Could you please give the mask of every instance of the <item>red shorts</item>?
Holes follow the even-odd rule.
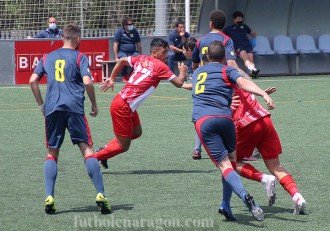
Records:
[[[275,159],[282,153],[282,149],[279,137],[270,118],[270,116],[266,116],[250,124],[243,128],[236,130],[236,138],[237,136],[236,145],[236,149],[237,161],[241,160],[245,157],[250,157],[252,154],[255,147],[259,150],[264,160]]]
[[[121,136],[124,137],[133,137],[133,128],[138,125],[140,125],[140,120],[137,111],[132,112],[132,111],[128,103],[127,103],[122,99],[120,95],[116,95],[111,104],[110,109],[110,113],[112,118],[113,128],[115,135]]]

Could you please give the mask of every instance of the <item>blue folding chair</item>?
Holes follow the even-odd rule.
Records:
[[[255,45],[253,49],[255,54],[258,55],[272,55],[276,53],[271,49],[269,41],[265,36],[256,36],[256,38]]]
[[[320,50],[316,48],[315,42],[313,37],[309,35],[299,35],[297,36],[296,45],[297,51],[302,54],[315,54],[320,53]]]
[[[291,55],[295,55],[296,71],[295,69],[296,75],[298,75],[299,65],[299,60],[298,51],[295,49],[293,47],[292,41],[290,37],[286,35],[278,35],[274,37],[274,50],[277,54],[291,56]],[[291,70],[290,71],[291,73]]]
[[[299,52],[293,48],[292,41],[290,37],[285,35],[278,35],[274,37],[274,51],[279,54],[296,54]]]
[[[319,37],[319,48],[321,52],[326,53],[330,53],[330,34],[324,34]]]

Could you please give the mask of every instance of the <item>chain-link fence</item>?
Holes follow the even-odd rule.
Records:
[[[16,0],[12,1],[6,0],[0,0],[0,38],[5,39],[25,38],[28,35],[33,35],[39,31],[47,28],[48,18],[52,16],[57,19],[59,28],[70,22],[75,22],[83,28],[84,37],[96,37],[113,36],[115,30],[121,26],[121,19],[126,15],[132,16],[136,27],[142,36],[154,35],[156,17],[155,0],[55,0]],[[166,33],[173,27],[174,23],[177,19],[185,19],[185,0],[167,0],[168,27]],[[197,22],[202,2],[202,0],[190,0],[190,32],[195,33],[197,29]]]

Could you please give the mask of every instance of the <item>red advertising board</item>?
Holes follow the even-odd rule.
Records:
[[[15,62],[16,66],[15,71],[15,76],[16,84],[28,84],[30,77],[42,56],[56,49],[60,48],[63,44],[61,40],[24,40],[20,41],[15,41]],[[109,39],[82,39],[79,50],[82,52],[88,57],[91,71],[95,82],[100,82],[102,79],[102,75],[100,61],[109,60]],[[46,83],[46,79],[44,76],[40,82],[41,83]]]

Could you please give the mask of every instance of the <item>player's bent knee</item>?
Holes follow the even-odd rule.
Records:
[[[125,144],[121,147],[124,152],[128,151],[130,147],[130,142],[126,144]]]
[[[142,130],[141,132],[138,132],[132,135],[134,136],[130,137],[132,138],[132,140],[139,138],[142,134]]]
[[[131,138],[132,140],[135,139],[139,138],[142,134],[142,127],[139,125],[135,126],[134,126],[133,130],[133,134]]]
[[[283,169],[283,167],[279,161],[278,159],[273,159],[271,160],[265,160],[266,167],[267,167],[271,174],[272,173],[274,176],[275,172],[282,170],[280,169]]]

